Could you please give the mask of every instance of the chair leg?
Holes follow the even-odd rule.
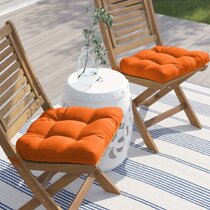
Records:
[[[57,180],[48,188],[46,190],[51,196],[62,189],[68,185],[80,176],[77,174],[66,174],[61,177],[61,178]],[[38,207],[41,204],[39,200],[35,197],[34,197],[31,199],[20,208],[19,210],[23,210],[34,209]],[[45,172],[40,176],[47,174],[49,172]]]
[[[11,160],[11,161],[25,182],[34,194],[39,203],[42,203],[45,207],[46,209],[55,210],[61,210],[61,209],[57,203],[53,200],[49,194],[42,185],[33,175],[30,170],[28,170],[22,162],[23,161],[17,160]]]
[[[41,183],[45,182],[45,181],[51,173],[52,172],[43,172],[39,177],[38,175],[37,180]]]
[[[119,189],[115,186],[103,172],[99,169],[97,169],[94,174],[96,179],[97,182],[98,180],[98,182],[104,190],[105,191],[111,193],[118,194],[119,196],[120,192]]]
[[[44,187],[46,187],[48,183],[49,183],[52,178],[56,173],[52,172],[46,172],[42,173],[38,178],[37,176],[37,179]]]
[[[185,104],[181,104],[177,106],[154,117],[144,122],[146,127],[149,127],[164,120],[169,117],[185,109]]]
[[[157,92],[157,90],[155,89],[148,88],[139,95],[135,98],[134,97],[133,101],[137,107],[143,104],[144,104],[145,100],[152,96],[153,94]]]
[[[151,136],[147,130],[147,129],[142,119],[141,118],[136,106],[134,102],[132,102],[133,113],[134,115],[134,120],[139,131],[142,136],[143,139],[145,143],[148,148],[156,153],[160,152],[159,151],[153,140]]]
[[[165,88],[160,90],[155,94],[144,102],[143,103],[142,105],[148,106],[149,107],[150,106],[160,99],[166,95],[171,91],[173,90],[169,87]]]
[[[150,106],[155,103],[155,102],[159,100],[166,95],[175,88],[183,82],[188,78],[194,74],[194,73],[187,75],[183,78],[179,78],[181,79],[177,81],[171,84],[170,84],[164,88],[162,89],[161,89],[151,97],[145,101],[142,105],[149,106]]]
[[[78,210],[79,207],[83,200],[89,189],[93,183],[95,179],[95,178],[94,174],[89,174],[87,178],[84,182],[77,194],[69,209],[70,210]]]
[[[202,128],[202,126],[194,112],[191,106],[182,89],[180,86],[177,86],[174,90],[181,104],[184,103],[186,104],[186,108],[184,109],[185,113],[187,116],[189,120],[192,125],[198,128]]]

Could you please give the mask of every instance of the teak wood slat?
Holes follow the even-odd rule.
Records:
[[[14,48],[12,46],[10,47],[9,47],[3,51],[4,52],[0,54],[0,60],[1,62],[5,59],[11,54],[14,52]]]
[[[33,115],[36,113],[37,109],[41,107],[42,106],[44,102],[42,98],[41,97],[39,98],[29,105],[27,109],[25,111],[21,112],[21,115],[19,115],[19,118],[15,119],[15,124],[14,121],[12,122],[8,125],[6,126],[8,126],[7,135],[10,139],[11,138],[18,132],[15,132],[15,130],[20,130],[20,129],[22,126],[29,118],[28,116]]]
[[[122,44],[133,40],[136,39],[140,38],[145,37],[145,38],[150,36],[149,31],[145,30],[143,32],[143,30],[134,34],[131,34],[127,36],[118,38],[117,36],[116,40],[118,44]]]
[[[121,2],[121,0],[109,0],[106,2],[111,3],[115,3],[113,4]]]
[[[1,97],[0,98],[0,105],[1,105],[7,101],[11,96],[12,98],[12,95],[16,93],[17,89],[13,88],[15,87],[9,89],[7,92],[6,89],[5,90],[6,86],[3,84],[1,88],[4,91],[6,91],[5,94]],[[12,81],[13,81],[17,80],[23,76],[23,70],[20,69],[20,70],[15,73],[11,78],[7,80],[8,84],[8,85],[12,85],[11,82]]]
[[[110,11],[110,14],[113,16],[117,16],[122,14],[131,13],[137,10],[139,10],[143,8],[144,7],[140,4],[132,6],[131,6],[118,9],[117,11],[113,10],[115,11]]]
[[[116,37],[119,37],[130,33],[134,32],[138,30],[144,30],[142,29],[146,28],[146,24],[143,24],[139,25],[135,25],[125,29],[119,30],[114,32]]]
[[[69,209],[74,210],[78,209],[81,203],[95,179],[99,182],[105,191],[119,194],[119,190],[117,188],[103,173],[99,171],[98,165],[100,160],[95,164],[91,165],[64,163],[47,163],[28,161],[22,159],[11,142],[11,140],[23,125],[41,108],[46,110],[52,107],[47,97],[43,91],[39,83],[34,74],[23,47],[13,24],[11,21],[7,21],[5,26],[0,29],[0,60],[3,61],[0,65],[0,144],[6,155],[33,193],[34,197],[21,207],[18,209],[33,209],[43,204],[46,209],[53,210],[61,210],[61,207],[53,200],[52,196],[72,182],[83,174],[89,174],[80,188],[73,202]],[[64,175],[55,181],[52,178],[59,172],[65,173]],[[41,175],[37,177],[32,174],[31,170],[43,171]],[[52,184],[48,185],[51,180]]]
[[[10,34],[11,34],[12,30],[12,28],[8,25],[3,26],[0,30],[0,40],[4,39],[5,38]]]
[[[120,44],[117,48],[113,49],[113,51],[116,55],[121,54],[133,49],[135,47],[140,47],[144,45],[148,44],[155,41],[156,40],[156,36],[152,35],[153,36],[145,37],[140,38],[142,39],[132,41],[128,43],[121,45]]]
[[[13,63],[16,61],[17,57],[15,54],[12,54],[12,55],[0,64],[0,72],[1,72],[7,68]]]
[[[29,108],[32,102],[33,104],[34,102],[34,94],[32,93],[30,94],[16,107],[5,117],[5,120],[9,126],[15,122],[20,116],[21,118],[21,114],[24,113],[25,110],[29,109]]]
[[[27,78],[23,77],[23,72],[20,73],[22,73],[20,78],[16,79],[16,77],[13,77],[8,80],[5,82],[4,83],[0,89],[0,94],[1,96],[4,92],[4,94],[8,94],[8,91],[14,92],[26,83],[26,79]],[[0,100],[1,102],[1,98]]]
[[[140,0],[136,1],[126,0],[123,1],[119,0],[94,0],[95,6],[97,8],[103,8],[111,14],[114,14],[113,19],[113,26],[109,27],[105,24],[101,22],[99,24],[101,32],[103,37],[109,60],[112,69],[120,71],[119,62],[118,58],[120,54],[124,54],[133,50],[138,50],[139,47],[150,44],[151,45],[163,45],[155,17],[152,0]],[[153,151],[158,153],[158,149],[153,140],[150,134],[147,130],[148,127],[165,119],[181,111],[185,112],[191,124],[201,129],[201,125],[191,107],[183,91],[180,86],[181,83],[197,72],[206,69],[205,65],[187,74],[178,77],[165,83],[161,83],[154,81],[124,74],[129,81],[148,88],[144,92],[139,94],[132,102],[132,106],[133,110],[135,123],[147,147]],[[150,106],[172,91],[174,90],[178,99],[179,99],[180,103],[179,105],[144,122],[139,113],[138,107],[142,105],[146,106]],[[138,28],[141,24],[142,28]],[[127,11],[125,13],[121,11]]]
[[[3,72],[0,79],[0,83],[4,82],[7,78],[20,68],[20,64],[17,62],[16,62],[12,64],[7,70]]]
[[[127,28],[128,25],[133,26],[135,24],[142,25],[142,29],[143,28],[147,26],[146,23],[145,25],[143,21],[146,20],[142,17],[137,17],[137,18],[129,20],[119,24],[113,24],[113,25],[112,27],[116,34],[118,32],[116,31],[124,28]]]
[[[123,22],[128,20],[129,19],[136,18],[140,16],[143,18],[141,19],[145,21],[146,20],[144,16],[143,17],[144,13],[144,12],[140,10],[137,10],[131,13],[125,14],[124,14],[120,16],[116,17],[114,17],[113,22],[115,24],[119,24]]]
[[[117,4],[108,4],[108,7],[110,11],[116,9],[123,7],[124,7],[138,3],[139,3],[139,0],[130,0],[126,1],[122,1]]]
[[[0,44],[0,51],[1,51],[10,45],[10,41],[7,39],[3,40]]]
[[[11,107],[15,107],[19,102],[22,102],[30,91],[30,86],[28,85],[26,86],[22,89],[19,92],[18,90],[15,94],[15,97],[12,98],[8,100],[8,101],[4,107],[3,105],[3,109],[2,107],[1,111],[4,117],[9,111],[13,111],[11,109]],[[32,99],[33,99],[35,95],[32,92]],[[25,100],[24,103],[26,102]]]

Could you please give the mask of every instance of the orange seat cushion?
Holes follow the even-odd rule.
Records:
[[[115,133],[118,128],[123,116],[122,109],[113,107],[96,109],[80,107],[72,107],[70,108],[66,108],[50,109],[45,112],[34,122],[32,124],[25,135],[24,135],[17,141],[16,148],[23,159],[32,161],[45,162],[64,162],[82,164],[96,164],[99,160],[108,144],[112,139]]]
[[[160,83],[164,83],[195,70],[196,69],[203,66],[209,62],[209,57],[208,53],[199,51],[189,51],[185,49],[176,47],[162,46],[158,46],[148,50],[143,50],[132,56],[123,58],[120,63],[120,69],[122,73],[129,75],[147,79],[150,80],[156,81]]]

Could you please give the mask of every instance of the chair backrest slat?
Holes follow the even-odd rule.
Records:
[[[128,1],[120,1],[113,3],[109,3],[104,0],[103,3],[106,9],[112,8],[109,12],[113,17],[113,26],[111,34],[112,36],[113,42],[116,43],[116,47],[118,47],[118,45],[129,45],[131,41],[132,42],[136,41],[136,39],[139,39],[151,36],[152,33],[148,24],[148,20],[146,15],[145,14],[145,6],[142,1],[138,0],[139,1],[126,0]],[[121,25],[119,24],[123,24],[125,25],[123,28],[116,30],[116,26]],[[137,22],[134,22],[136,17],[142,18]],[[114,5],[114,10],[113,8]]]
[[[137,15],[137,17],[133,19],[128,22],[126,22],[126,21],[119,24],[116,24],[111,27],[115,30],[113,31],[115,31],[126,28],[126,27],[128,24],[132,26],[135,25],[145,25],[146,28],[146,24],[144,23],[140,23],[143,22],[143,18],[142,17],[138,17]]]
[[[44,109],[52,107],[49,102],[42,90],[36,78],[35,77],[19,38],[13,25],[11,22],[7,22],[5,26],[0,29],[0,121],[2,125],[6,135],[10,138],[22,127],[26,120],[28,120],[38,109],[42,105]]]
[[[10,88],[6,90],[4,89],[6,88],[2,87],[3,93],[1,97],[0,98],[0,104],[1,110],[2,108],[7,101],[11,100],[12,97],[18,94],[18,91],[21,89]],[[23,72],[21,69],[18,71],[13,75],[12,75],[11,79],[14,80],[18,79],[16,80],[18,80],[23,77],[25,76],[23,76]],[[10,82],[10,79],[8,79],[8,82],[12,85]],[[1,85],[4,86],[4,84]]]
[[[6,47],[10,46],[10,41],[7,39],[3,40],[0,44],[0,51],[4,50]]]
[[[137,33],[130,34],[125,37],[121,37],[120,35],[119,39],[117,36],[116,39],[117,44],[122,44],[129,41],[135,41],[133,40],[143,37],[141,36],[149,35],[149,30],[142,30]]]
[[[162,44],[155,20],[154,12],[152,2],[151,0],[95,0],[95,6],[98,8],[104,7],[106,11],[110,13],[113,17],[113,25],[111,28],[107,27],[104,23],[100,23],[101,32],[104,38],[105,45],[108,51],[108,55],[112,68],[119,70],[118,63],[116,59],[117,55],[118,55],[150,43],[161,45]]]
[[[22,126],[19,125],[23,125],[30,117],[28,116],[32,116],[37,110],[44,102],[42,97],[41,97],[37,100],[35,100],[27,106],[25,108],[20,114],[21,117],[17,117],[15,120],[15,124],[14,121],[10,123],[9,128],[6,133],[9,139],[14,136],[17,132]]]
[[[154,36],[149,36],[151,37],[146,37],[139,40],[134,41],[127,45],[123,45],[118,47],[114,49],[113,48],[113,53],[117,54],[115,55],[121,54],[125,52],[133,49],[137,47],[135,46],[140,46],[148,44],[152,42],[155,38]],[[115,69],[114,66],[113,68]],[[117,68],[116,69],[117,71]]]
[[[5,101],[4,99],[9,99],[8,98],[7,94],[8,95],[9,95],[11,91],[11,96],[13,92],[14,94],[18,88],[21,88],[19,87],[25,84],[23,83],[27,83],[27,81],[26,77],[23,76],[23,72],[24,71],[20,70],[18,71],[14,74],[7,80],[5,81],[0,89],[0,93],[1,97],[0,96],[0,101]],[[3,100],[2,98],[4,97],[4,98]]]
[[[0,40],[2,40],[6,38],[10,33],[11,35],[12,29],[9,25],[6,25],[4,26],[0,29]]]
[[[139,3],[139,0],[131,0],[127,1],[117,1],[112,2],[108,1],[108,3],[116,3],[117,2],[117,4],[109,4],[108,7],[110,11],[116,9],[123,7],[129,6],[131,3],[134,4]]]
[[[7,68],[1,75],[0,79],[0,83],[2,83],[6,81],[9,77],[17,71],[19,70],[20,66],[19,62],[15,62],[14,60],[13,64],[9,65],[11,66]]]
[[[129,4],[122,7],[119,7],[114,10],[112,10],[111,9],[110,14],[115,17],[116,16],[128,13],[132,13],[137,11],[143,8],[143,5],[142,4],[132,5]]]
[[[14,47],[11,46],[9,47],[2,51],[4,52],[1,52],[0,57],[0,62],[1,62],[7,58],[12,54],[14,53]]]
[[[13,54],[5,60],[0,64],[0,73],[6,69],[8,67],[15,62],[17,62],[17,56],[14,54]]]
[[[22,87],[19,92],[18,91],[15,95],[14,93],[13,96],[10,100],[6,101],[4,105],[1,109],[1,112],[3,116],[8,115],[8,113],[12,111],[11,106],[14,110],[16,104],[16,107],[20,101],[21,102],[27,95],[28,94],[30,94],[30,89],[31,91],[30,85],[27,84],[26,86],[22,86]],[[33,95],[34,97],[34,94]]]
[[[144,14],[143,11],[139,10],[135,10],[137,11],[133,11],[132,13],[128,13],[124,14],[121,16],[114,17],[114,23],[113,27],[114,29],[116,25],[116,27],[119,25],[125,23],[123,24],[127,23],[128,25],[129,21],[131,21],[129,22],[133,21],[134,18],[142,17],[141,18],[140,22],[141,21],[145,20],[145,17],[142,15]]]
[[[136,30],[142,30],[143,32],[142,28],[143,30],[145,26],[146,28],[146,24],[144,23],[140,25],[139,24],[137,25],[132,25],[132,26],[128,28],[124,28],[120,30],[115,30],[115,37],[117,38],[124,35],[134,32],[138,31]]]
[[[33,101],[34,99],[34,95],[35,97],[34,93],[28,93],[28,95],[16,106],[15,106],[13,110],[12,110],[8,113],[6,113],[4,117],[5,117],[5,120],[7,123],[9,127],[12,123],[16,122],[15,121],[22,113],[23,112],[28,108]]]

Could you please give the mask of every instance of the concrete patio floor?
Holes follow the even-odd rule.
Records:
[[[19,33],[21,39],[37,76],[49,98],[54,102],[60,100],[62,96],[64,85],[67,79],[68,75],[76,70],[76,61],[79,55],[82,44],[82,40],[81,29],[84,27],[87,20],[85,15],[83,15],[86,7],[93,6],[93,1],[82,0],[78,1],[70,0],[42,0],[32,5],[8,14],[1,16],[0,21],[0,25],[2,26],[6,20],[10,19],[14,22]],[[158,22],[160,27],[160,31],[165,45],[170,45],[182,47],[193,50],[195,49],[210,52],[210,25],[188,21],[162,15],[158,15]],[[205,86],[210,88],[210,68],[205,71],[197,74],[190,79],[191,82]]]

